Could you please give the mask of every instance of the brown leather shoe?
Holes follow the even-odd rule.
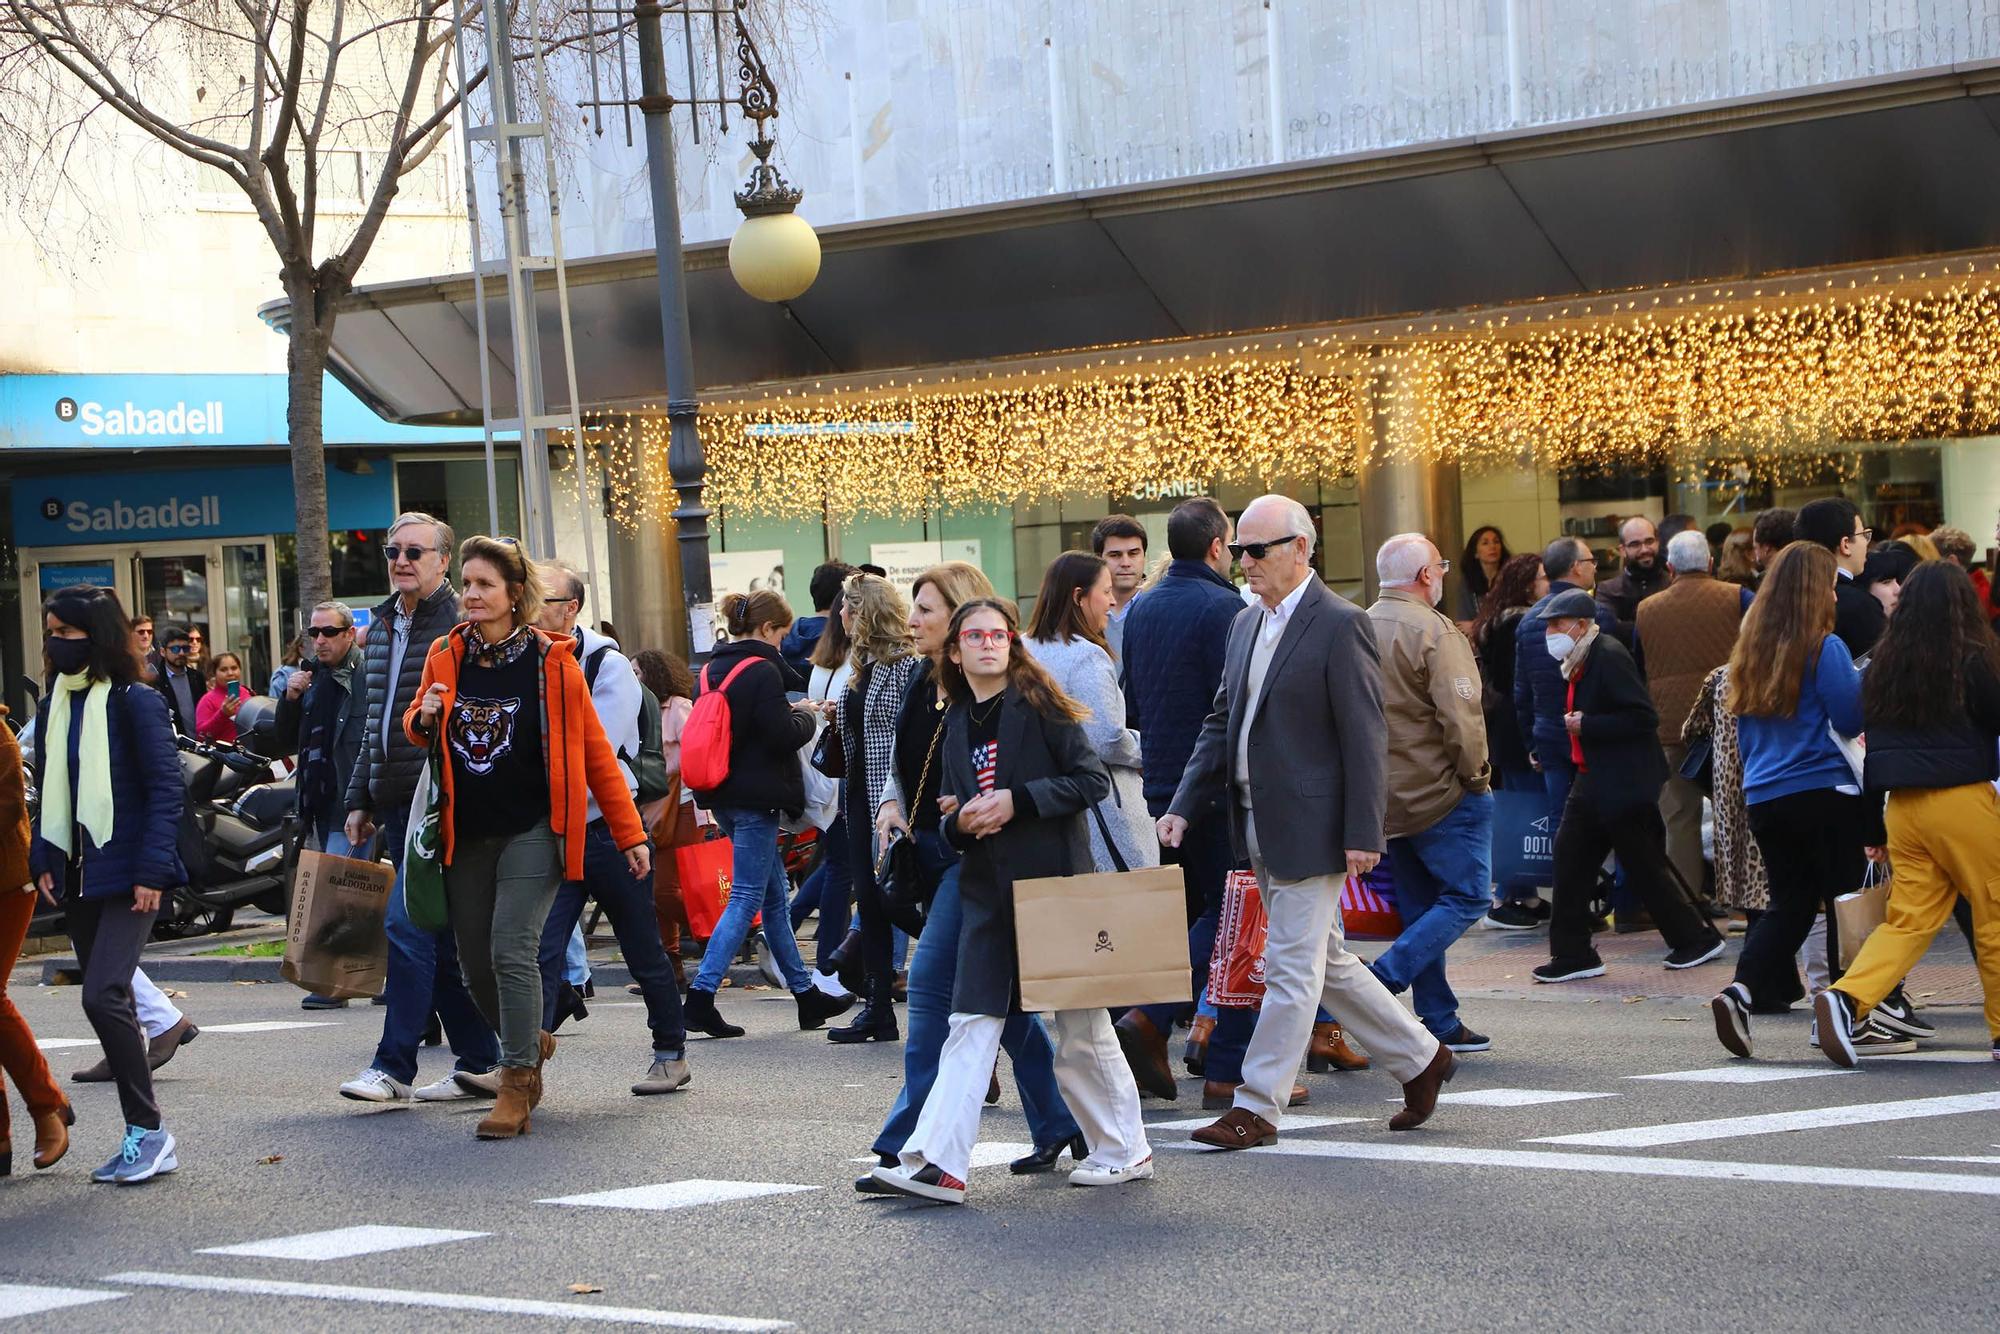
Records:
[[[984,1099],[985,1106],[995,1106],[1001,1099],[1001,1087],[996,1064],[994,1069],[990,1076]]]
[[[1322,1073],[1330,1069],[1345,1072],[1369,1069],[1369,1058],[1348,1045],[1338,1022],[1314,1023],[1311,1043],[1308,1050],[1307,1065],[1309,1072]]]
[[[501,1071],[501,1085],[492,1110],[476,1127],[476,1137],[485,1140],[512,1138],[530,1133],[531,1095],[537,1070],[515,1067],[503,1067]]]
[[[1232,1107],[1235,1091],[1242,1086],[1239,1082],[1211,1081],[1204,1082],[1202,1105],[1205,1110],[1219,1110]],[[1287,1104],[1288,1108],[1306,1105],[1309,1101],[1309,1090],[1301,1083],[1295,1083]]]
[[[527,1072],[530,1077],[528,1085],[530,1111],[542,1100],[544,1088],[542,1067],[556,1050],[557,1040],[552,1033],[544,1030],[539,1033],[537,1065]]]
[[[1413,1079],[1403,1084],[1405,1107],[1390,1119],[1389,1128],[1393,1131],[1412,1130],[1427,1121],[1434,1111],[1442,1085],[1453,1077],[1457,1062],[1454,1053],[1440,1043],[1436,1053],[1424,1070]]]
[[[1257,1114],[1238,1108],[1232,1108],[1216,1121],[1191,1133],[1192,1141],[1227,1150],[1246,1149],[1275,1143],[1279,1137],[1276,1127]]]
[[[1196,1015],[1192,1021],[1188,1038],[1184,1052],[1183,1063],[1189,1074],[1199,1076],[1205,1074],[1205,1059],[1210,1038],[1217,1023],[1215,1016]]]
[[[1170,1066],[1165,1036],[1140,1009],[1129,1009],[1113,1026],[1137,1085],[1142,1093],[1169,1101],[1177,1100],[1178,1088]]]
[[[70,1146],[68,1127],[75,1123],[75,1112],[66,1101],[61,1107],[53,1110],[34,1114],[35,1138],[33,1165],[38,1171],[52,1167],[66,1155]]]

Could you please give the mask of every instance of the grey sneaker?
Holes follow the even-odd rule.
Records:
[[[682,1088],[690,1082],[691,1076],[688,1061],[684,1058],[669,1060],[656,1059],[652,1063],[645,1077],[631,1087],[632,1094],[645,1096],[669,1093]]]
[[[177,1170],[176,1141],[165,1129],[148,1130],[137,1126],[128,1126],[118,1154],[90,1175],[93,1182],[126,1185],[137,1184]]]

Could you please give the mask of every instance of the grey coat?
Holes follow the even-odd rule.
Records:
[[[1230,788],[1238,737],[1249,727],[1249,783],[1262,856],[1273,876],[1289,881],[1344,873],[1346,849],[1383,852],[1387,788],[1386,734],[1378,643],[1367,613],[1329,590],[1314,574],[1275,647],[1254,717],[1243,717],[1251,651],[1268,611],[1260,601],[1242,611],[1231,626],[1222,681],[1168,812],[1193,822],[1216,796],[1224,797],[1237,857],[1248,857],[1243,807]]]
[[[1017,816],[996,833],[983,839],[959,833],[956,812],[941,827],[946,839],[963,854],[959,885],[963,913],[952,1012],[1005,1016],[1018,1006],[1019,973],[1013,901],[1013,881],[1088,873],[1093,865],[1083,812],[1111,790],[1107,775],[1081,725],[1042,718],[1010,686],[1002,699],[995,790],[1012,789],[1016,794]],[[965,705],[951,708],[940,750],[941,792],[967,803],[980,792],[971,761]],[[1023,791],[1034,807],[1032,816],[1020,809]]]
[[[395,594],[373,609],[364,655],[368,722],[347,789],[346,810],[366,810],[378,817],[409,805],[426,756],[425,749],[410,741],[400,721],[417,694],[429,651],[459,620],[459,599],[448,580],[416,607],[397,681],[389,682],[390,654],[398,598]],[[392,711],[387,751],[383,742],[384,708]]]

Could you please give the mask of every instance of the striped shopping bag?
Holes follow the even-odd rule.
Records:
[[[1343,933],[1349,939],[1393,940],[1400,935],[1403,924],[1394,900],[1393,879],[1386,860],[1363,877],[1347,876],[1342,890],[1340,911]]]

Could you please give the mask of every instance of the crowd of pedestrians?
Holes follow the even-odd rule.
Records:
[[[718,648],[698,667],[588,627],[578,571],[417,512],[398,517],[384,545],[392,591],[360,635],[352,608],[322,603],[273,690],[306,846],[394,864],[380,1044],[339,1095],[363,1102],[491,1100],[480,1139],[529,1133],[563,1023],[587,1016],[580,922],[593,901],[615,934],[651,1032],[634,1095],[670,1094],[691,1083],[687,1036],[741,1037],[718,1003],[732,963],[753,947],[810,1031],[854,1009],[833,1043],[904,1042],[904,1075],[857,1191],[962,1202],[982,1103],[996,1101],[1005,1051],[1034,1143],[1011,1170],[1047,1173],[1069,1153],[1072,1185],[1113,1187],[1154,1174],[1140,1098],[1176,1099],[1174,1033],[1216,1119],[1192,1139],[1222,1150],[1269,1144],[1309,1093],[1297,1069],[1382,1070],[1401,1088],[1393,1132],[1423,1125],[1462,1057],[1493,1045],[1468,1023],[1447,975],[1450,947],[1475,925],[1549,932],[1542,984],[1603,975],[1596,932],[1659,932],[1668,970],[1715,964],[1736,929],[1744,943],[1711,1006],[1722,1046],[1751,1058],[1754,1018],[1812,1000],[1815,1046],[1842,1066],[1934,1036],[1900,985],[1933,936],[1954,916],[1974,947],[2000,1056],[2000,637],[1973,539],[1949,527],[1876,541],[1854,504],[1834,497],[1704,533],[1684,516],[1620,524],[1614,576],[1581,536],[1515,555],[1497,527],[1476,530],[1458,560],[1460,600],[1445,609],[1452,564],[1425,533],[1396,534],[1373,554],[1379,597],[1361,608],[1321,580],[1316,520],[1297,500],[1268,494],[1232,518],[1206,497],[1176,507],[1158,560],[1145,523],[1113,514],[1045,569],[1027,625],[976,565],[946,561],[901,589],[880,572],[830,562],[813,573],[806,619],[770,588],[721,600]],[[76,1076],[115,1083],[127,1131],[94,1180],[136,1183],[178,1168],[150,1072],[199,1031],[137,969],[163,893],[183,878],[176,838],[185,801],[175,735],[231,742],[245,690],[235,654],[202,659],[188,627],[128,621],[110,590],[81,586],[46,602],[45,692],[30,735],[39,805],[30,816],[10,730],[0,783],[0,961],[11,966],[38,894],[64,907],[104,1062]],[[1023,1013],[1012,894],[1016,880],[1151,868],[1178,867],[1192,974],[1184,999],[1129,1008]],[[1259,1007],[1216,1006],[1208,981],[1232,871],[1253,876],[1267,923]],[[12,1003],[0,1003],[0,1061],[35,1121],[35,1167],[61,1159],[75,1117]],[[1494,880],[1497,793],[1542,811],[1553,836],[1553,874]],[[1370,963],[1348,949],[1339,906],[1345,884],[1385,872],[1401,934]],[[715,833],[728,845],[728,897],[698,940],[678,855]],[[1872,862],[1889,885],[1884,925],[1844,951],[1835,901],[1867,882]],[[425,1040],[450,1043],[451,1074],[416,1085]],[[810,838],[816,862],[795,878],[786,855]],[[795,934],[817,917],[810,964]]]

